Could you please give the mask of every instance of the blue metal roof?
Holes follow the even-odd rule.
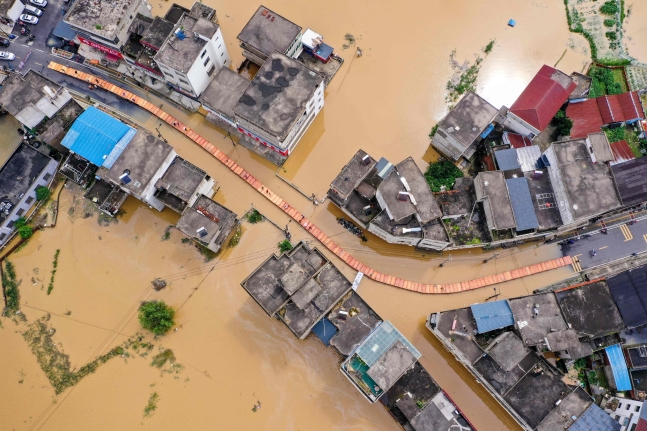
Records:
[[[335,335],[338,331],[337,327],[329,320],[326,317],[317,322],[312,329],[312,331],[322,342],[325,346],[329,346],[331,338]]]
[[[113,117],[96,108],[91,106],[80,115],[73,124],[61,143],[64,146],[97,166],[105,165],[106,160],[112,161],[111,165],[135,134],[135,130]],[[109,157],[116,147],[119,154]]]
[[[75,31],[66,23],[61,19],[54,29],[52,33],[55,36],[69,41],[73,40],[76,36]]]
[[[506,179],[506,182],[516,224],[516,231],[522,231],[539,228],[539,224],[528,185],[528,180],[522,176],[522,177]]]
[[[570,431],[620,431],[621,427],[619,422],[611,418],[612,417],[593,402],[572,425],[567,429]]]
[[[356,351],[357,355],[370,367],[374,365],[381,356],[399,340],[417,360],[421,357],[420,352],[388,321],[383,321],[369,336]]]
[[[494,152],[497,163],[499,169],[504,171],[507,170],[520,169],[521,167],[518,160],[517,154],[517,150],[514,148],[508,148],[510,149],[500,150]]]
[[[483,333],[513,325],[514,323],[514,318],[510,307],[507,300],[498,300],[500,301],[488,302],[479,304],[475,304],[470,307],[476,322],[478,332]]]
[[[632,387],[626,362],[621,348],[619,344],[618,344],[605,348],[605,350],[611,366],[614,378],[616,384],[616,388],[618,391],[631,390]]]

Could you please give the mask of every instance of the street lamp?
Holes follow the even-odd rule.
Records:
[[[483,262],[484,264],[486,263],[490,260],[495,259],[498,257],[499,253],[497,253],[492,256],[486,259],[485,258]]]
[[[446,263],[452,260],[452,256],[453,255],[449,254],[447,259],[441,263],[440,263],[439,267],[444,267],[445,263]]]

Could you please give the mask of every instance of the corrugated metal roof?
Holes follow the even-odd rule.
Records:
[[[80,115],[73,124],[61,143],[64,146],[97,166],[102,166],[111,153],[119,143],[123,151],[128,142],[123,142],[122,138],[128,134],[131,134],[130,139],[135,134],[133,129],[115,118],[94,107],[91,106]]]
[[[504,132],[503,135],[503,140],[508,144],[517,149],[532,145],[531,140],[527,137],[516,133]]]
[[[398,341],[402,343],[416,359],[420,358],[421,354],[389,321],[385,321],[379,326],[378,326],[357,350],[357,354],[369,367],[373,366],[386,351]]]
[[[54,29],[52,33],[53,35],[58,37],[69,41],[73,40],[76,36],[75,31],[66,23],[61,19]]]
[[[570,94],[578,85],[567,75],[549,66],[544,65],[535,76],[510,108],[511,112],[524,120],[541,132],[546,128],[562,105],[567,101]],[[570,83],[566,88],[557,80],[559,79],[566,81],[570,79]]]
[[[524,177],[506,179],[506,182],[515,219],[517,231],[523,231],[538,228],[539,224],[534,208],[529,188],[528,180]]]
[[[500,301],[489,302],[478,304],[474,304],[470,307],[477,325],[477,329],[479,333],[483,333],[513,325],[514,323],[514,318],[510,307],[507,300],[498,300]]]
[[[611,168],[623,205],[632,205],[641,203],[647,200],[647,157],[642,157],[637,159],[629,160],[623,163],[614,164]]]
[[[568,429],[570,431],[619,431],[621,427],[620,423],[611,418],[612,417],[593,402],[584,412]]]
[[[523,172],[529,172],[537,169],[537,162],[541,156],[541,150],[539,146],[535,145],[529,146],[517,149],[517,157],[520,165]]]
[[[597,103],[595,99],[589,99],[585,101],[577,103],[570,103],[566,110],[566,114],[573,122],[573,126],[570,135],[572,139],[583,138],[587,137],[591,133],[599,132],[604,123]]]
[[[614,166],[613,165],[625,162],[636,158],[632,150],[626,141],[622,140],[610,144],[613,154],[615,160],[610,161],[610,165]]]
[[[631,390],[632,387],[627,366],[622,350],[619,344],[616,344],[605,349],[609,362],[611,366],[615,382],[616,388],[619,391]]]
[[[508,148],[510,149],[499,150],[494,152],[496,160],[500,170],[508,170],[519,169],[520,165],[517,156],[517,150],[514,148]]]
[[[645,115],[642,109],[639,96],[636,92],[628,92],[617,95],[603,96],[582,102],[569,104],[566,111],[567,116],[573,121],[573,127],[571,131],[571,138],[584,138],[589,134],[599,132],[602,126],[614,123],[618,123],[640,119],[645,119]]]
[[[628,329],[647,324],[647,308],[643,300],[647,301],[647,275],[644,270],[628,270],[607,279],[607,284],[620,312],[624,322]]]

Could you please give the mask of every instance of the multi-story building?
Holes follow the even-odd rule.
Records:
[[[19,0],[0,0],[0,23],[7,25],[12,26],[17,22],[25,7],[24,3]]]
[[[261,66],[270,55],[275,51],[292,58],[297,58],[303,49],[302,44],[302,28],[261,5],[238,36],[244,56],[251,61]]]
[[[274,52],[268,58],[256,75],[234,108],[235,117],[239,130],[262,145],[268,147],[286,157],[291,153],[323,107],[324,103],[324,79],[297,61],[278,52]]]
[[[139,14],[150,18],[151,13],[145,0],[119,0],[109,1],[77,0],[65,16],[64,20],[76,33],[81,42],[105,53],[107,57],[115,61],[123,58],[121,51],[122,46],[128,42],[130,26]]]
[[[638,401],[626,398],[615,398],[615,397],[608,401],[604,409],[613,419],[617,420],[621,427],[620,431],[635,431],[640,418],[644,401]]]
[[[216,22],[201,16],[197,17],[190,14],[184,13],[175,26],[173,33],[166,40],[160,49],[153,57],[159,69],[163,74],[167,83],[171,84],[177,90],[194,97],[199,97],[207,87],[215,73],[221,68],[230,65],[231,61],[227,51],[220,27]]]

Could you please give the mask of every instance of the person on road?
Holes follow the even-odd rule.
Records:
[[[593,250],[590,251],[590,256],[592,257],[596,256],[597,252],[594,248]]]

